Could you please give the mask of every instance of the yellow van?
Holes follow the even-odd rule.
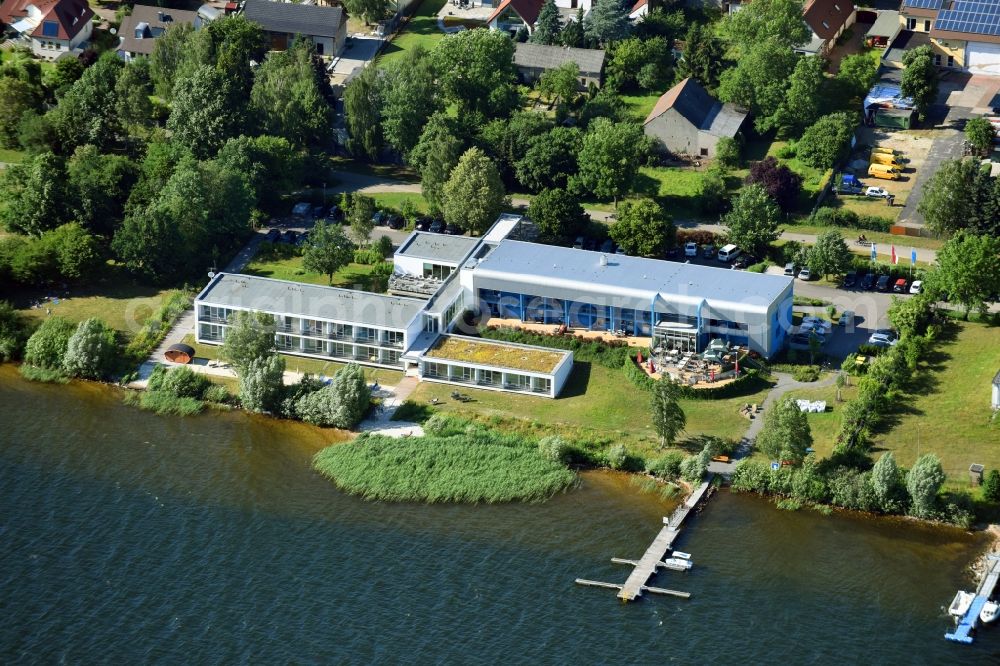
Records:
[[[901,164],[894,156],[882,153],[872,153],[870,163],[875,164],[890,166],[899,169],[903,168]]]
[[[899,180],[899,174],[898,169],[888,165],[876,164],[870,164],[868,171],[868,175],[871,177],[890,180]]]
[[[878,146],[874,146],[871,150],[871,154],[880,153],[892,155],[897,156],[901,154],[897,151],[887,147]]]

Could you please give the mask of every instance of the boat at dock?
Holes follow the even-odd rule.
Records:
[[[962,591],[958,591],[955,597],[949,606],[948,613],[953,616],[960,617],[964,616],[968,611],[975,597],[973,593]]]
[[[957,617],[957,625],[954,631],[944,634],[947,640],[970,645],[973,641],[973,635],[979,623],[987,623],[987,617],[995,620],[997,613],[997,603],[991,600],[997,585],[1000,580],[1000,556],[990,554],[987,558],[989,565],[974,595],[960,590],[949,607],[949,613]]]
[[[664,566],[670,569],[682,571],[690,570],[692,568],[693,564],[690,559],[686,559],[675,557],[664,559]]]
[[[686,560],[690,560],[692,556],[688,553],[679,551],[674,551],[671,553],[671,557],[684,559]]]
[[[989,601],[984,604],[979,616],[981,621],[985,624],[993,622],[997,617],[1000,606],[997,602]]]

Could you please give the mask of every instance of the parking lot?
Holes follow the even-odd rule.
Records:
[[[934,142],[928,130],[887,131],[882,128],[864,127],[860,130],[858,146],[849,159],[847,172],[851,172],[867,186],[882,187],[895,197],[893,208],[889,208],[884,200],[865,196],[842,195],[838,197],[844,207],[862,215],[874,215],[896,219],[914,188],[918,175],[924,167],[929,152]],[[876,145],[891,149],[898,152],[904,167],[899,180],[885,180],[868,176],[870,153],[869,147]]]

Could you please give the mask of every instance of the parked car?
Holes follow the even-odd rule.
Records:
[[[309,231],[304,231],[306,232],[301,233],[295,241],[295,245],[300,246],[306,245],[304,244],[308,242],[309,235]]]
[[[868,186],[865,191],[865,196],[869,197],[880,198],[884,198],[889,196],[889,194],[884,188],[873,186]]]
[[[894,346],[897,342],[897,338],[894,332],[890,330],[881,330],[874,333],[868,338],[868,344],[881,347],[889,347]]]
[[[842,285],[845,288],[852,288],[856,284],[857,280],[857,274],[853,271],[847,273],[844,277]]]
[[[613,254],[615,251],[615,246],[614,242],[609,239],[606,239],[599,248],[601,252],[605,253],[609,253]]]
[[[391,229],[398,230],[404,228],[404,220],[402,216],[397,214],[391,214],[388,219],[388,227]]]
[[[449,224],[445,225],[444,233],[450,235],[462,235],[463,231],[460,227],[454,224]]]
[[[719,262],[730,262],[732,261],[741,254],[741,250],[734,244],[728,244],[719,250],[717,257]]]
[[[318,219],[324,217],[325,210],[325,206],[319,205],[315,205],[317,206],[313,206],[312,213],[313,218]]]
[[[814,316],[805,316],[802,320],[802,326],[823,331],[824,335],[831,333],[834,325],[828,320]]]
[[[741,270],[747,268],[752,260],[745,255],[741,255],[734,260],[732,264],[732,268]]]
[[[702,253],[702,257],[706,259],[710,259],[714,257],[716,252],[716,247],[712,244],[708,244],[703,247]]]
[[[294,205],[292,210],[292,214],[296,216],[303,217],[308,216],[312,209],[311,205],[307,202],[299,202]]]
[[[280,241],[281,236],[281,232],[279,229],[271,228],[265,236],[265,241],[273,243]]]
[[[430,217],[419,217],[415,222],[415,230],[420,231],[428,231],[432,221]]]
[[[855,319],[855,314],[853,310],[845,310],[841,315],[838,321],[838,325],[845,327],[853,326]]]
[[[842,194],[860,194],[863,189],[863,184],[853,174],[843,174],[840,184],[837,191]]]
[[[693,242],[687,242],[684,247],[684,253],[686,257],[698,257],[698,247],[697,243]]]
[[[287,243],[294,243],[297,237],[297,235],[295,231],[289,229],[285,231],[282,237],[282,240]]]
[[[902,278],[897,279],[893,286],[893,291],[896,293],[908,293],[908,283],[906,279]]]
[[[618,246],[615,252],[615,254],[620,255],[625,255],[627,254],[622,247]]]
[[[863,278],[861,282],[861,287],[866,290],[871,290],[875,285],[877,277],[874,273],[867,273]]]
[[[923,292],[923,282],[920,280],[916,280],[910,285],[909,292],[911,294],[919,294]]]
[[[784,270],[784,276],[790,276],[794,277],[796,273],[795,268],[795,264],[792,262],[790,262],[785,265]]]
[[[803,267],[798,274],[798,278],[801,280],[806,281],[810,280],[812,276],[809,267]]]
[[[326,216],[327,219],[332,222],[337,222],[343,219],[344,215],[342,210],[336,205],[332,205],[329,209]]]
[[[573,249],[583,249],[584,241],[584,236],[578,236],[575,240],[573,245]]]
[[[433,220],[430,225],[428,230],[432,233],[443,233],[446,227],[444,222],[441,220]]]
[[[890,282],[890,276],[886,275],[883,275],[878,278],[876,285],[877,290],[881,292],[885,292],[889,290]]]
[[[583,249],[589,251],[594,251],[598,249],[598,244],[596,240],[588,237],[584,237]]]
[[[665,257],[669,259],[675,259],[679,258],[680,254],[680,249],[676,246],[672,246],[665,251]]]

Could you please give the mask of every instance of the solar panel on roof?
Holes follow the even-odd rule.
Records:
[[[904,6],[917,9],[940,9],[943,5],[943,0],[905,0]]]
[[[950,9],[940,10],[934,27],[939,30],[989,35],[1000,35],[1000,0],[957,0]],[[916,2],[923,2],[928,0],[912,0]]]

